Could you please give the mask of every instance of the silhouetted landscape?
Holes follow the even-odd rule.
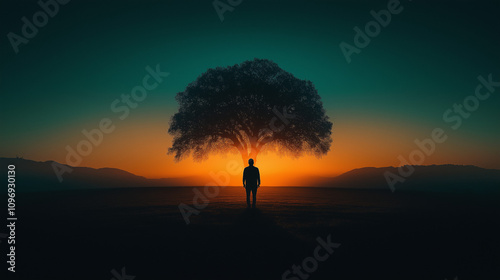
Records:
[[[1,0],[0,102],[0,157],[1,199],[0,260],[5,271],[0,280],[171,280],[320,280],[479,280],[500,279],[500,71],[500,0],[426,1],[398,0],[295,0],[127,1]]]
[[[500,273],[500,250],[498,218],[500,211],[497,197],[418,192],[391,192],[387,190],[359,190],[301,187],[260,187],[257,209],[245,209],[244,188],[227,187],[198,214],[190,217],[190,224],[186,225],[178,208],[179,203],[192,204],[193,194],[192,188],[180,187],[151,188],[136,188],[102,189],[19,193],[18,198],[18,279],[67,279],[69,275],[73,279],[111,278],[110,270],[125,267],[127,274],[143,279],[282,279],[282,274],[294,264],[300,265],[304,259],[313,255],[317,237],[324,239],[331,235],[332,242],[341,244],[326,261],[320,264],[310,279],[369,279],[374,275],[387,279],[452,279],[457,275],[462,279],[480,279],[493,278]],[[248,270],[248,263],[252,263],[252,269]]]
[[[413,174],[402,183],[396,186],[396,191],[417,191],[440,192],[469,193],[499,193],[500,189],[500,170],[492,169],[486,169],[470,165],[466,166],[460,165],[431,165],[427,166],[412,166],[415,170]],[[318,186],[341,188],[370,189],[388,189],[388,184],[384,176],[384,172],[390,172],[394,174],[398,174],[398,168],[394,167],[387,167],[379,168],[367,167],[350,171],[333,178],[318,180],[316,184]]]
[[[116,168],[102,168],[98,169],[86,167],[71,167],[73,172],[64,174],[64,181],[59,182],[52,166],[53,161],[39,162],[26,159],[14,158],[0,158],[0,163],[4,165],[15,164],[18,171],[22,176],[18,178],[23,187],[17,191],[40,191],[109,188],[189,186],[186,182],[193,178],[176,178],[148,179]],[[500,170],[492,169],[486,169],[474,166],[450,165],[432,165],[428,166],[414,166],[415,172],[403,183],[396,187],[397,191],[417,191],[471,193],[500,193]],[[368,167],[353,170],[332,178],[309,177],[312,186],[319,187],[346,188],[350,189],[389,190],[387,182],[384,176],[384,172],[391,172],[398,175],[397,167],[385,167],[381,168]]]
[[[199,214],[190,215],[190,225],[186,224],[178,208],[179,203],[193,204],[193,187],[149,187],[159,182],[176,183],[175,179],[151,180],[116,169],[74,168],[66,183],[59,185],[51,168],[51,162],[38,162],[22,159],[1,158],[1,164],[15,163],[18,176],[18,251],[19,279],[67,279],[68,275],[73,279],[110,278],[110,269],[125,267],[127,274],[146,279],[172,278],[199,279],[281,279],[283,273],[312,254],[318,237],[325,239],[330,234],[333,242],[341,244],[325,262],[319,264],[311,279],[368,279],[374,275],[388,279],[452,279],[457,274],[462,279],[478,279],[500,275],[500,249],[498,220],[492,218],[500,214],[497,194],[499,171],[469,166],[416,166],[415,181],[402,184],[394,194],[377,177],[394,168],[365,168],[354,170],[324,182],[321,187],[260,187],[257,209],[245,209],[244,189],[240,187],[224,187]],[[247,266],[250,261],[253,265],[250,271]],[[27,186],[28,192],[20,192]],[[203,187],[195,187],[202,193]]]
[[[62,182],[59,181],[55,173],[52,165],[54,161],[39,162],[25,159],[15,158],[0,158],[0,163],[6,166],[10,164],[15,164],[17,171],[20,175],[17,179],[23,187],[18,189],[18,191],[43,191],[84,189],[105,188],[118,188],[156,186],[180,186],[185,185],[185,180],[190,178],[149,179],[115,168],[102,168],[98,169],[86,167],[71,167],[72,171],[64,174],[64,178]]]

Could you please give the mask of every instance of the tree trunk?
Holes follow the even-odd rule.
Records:
[[[241,153],[240,151],[242,158],[243,162],[243,166],[249,166],[248,161],[251,157],[254,161],[254,165],[258,164],[257,163],[257,156],[259,152],[254,148],[252,148],[250,152],[250,153],[242,151]]]

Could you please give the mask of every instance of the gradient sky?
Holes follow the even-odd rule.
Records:
[[[369,11],[386,9],[388,1],[244,1],[220,21],[211,1],[70,1],[25,45],[21,45],[16,55],[6,35],[11,32],[21,35],[23,15],[30,19],[40,8],[36,1],[5,0],[1,4],[1,80],[1,120],[0,157],[22,157],[39,161],[52,160],[65,163],[67,145],[74,147],[84,138],[80,131],[96,128],[101,118],[111,118],[116,127],[79,165],[94,167],[115,167],[148,177],[202,176],[207,181],[209,172],[224,171],[231,160],[241,161],[239,154],[230,154],[226,157],[215,156],[202,163],[195,163],[191,159],[176,163],[166,153],[172,139],[167,133],[169,119],[179,107],[173,97],[208,68],[233,65],[256,57],[270,59],[299,78],[312,81],[322,97],[326,111],[334,123],[332,150],[322,159],[306,156],[299,159],[281,158],[273,154],[259,155],[258,163],[263,177],[263,184],[276,185],[304,184],[305,176],[331,176],[356,168],[371,166],[399,166],[398,155],[406,156],[416,148],[413,140],[428,138],[435,127],[443,127],[449,138],[445,143],[437,145],[435,153],[425,159],[424,164],[471,164],[500,170],[500,88],[494,93],[456,130],[442,120],[444,112],[474,92],[479,76],[493,75],[493,80],[500,80],[500,1],[401,1],[402,13],[393,16],[387,27],[347,63],[339,47],[341,41],[353,44],[354,26],[362,28],[372,19]],[[110,108],[111,102],[141,83],[146,67],[158,65],[170,74],[123,122]],[[240,176],[233,176],[231,184],[239,184]]]

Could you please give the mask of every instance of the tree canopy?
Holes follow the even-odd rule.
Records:
[[[179,104],[179,111],[171,118],[169,132],[173,137],[173,143],[167,153],[174,154],[177,161],[192,154],[194,160],[205,160],[213,152],[239,152],[245,164],[250,157],[256,161],[258,153],[265,150],[274,150],[284,155],[300,156],[307,151],[319,157],[328,153],[332,141],[331,136],[332,124],[325,112],[319,95],[312,82],[299,79],[282,69],[274,62],[264,59],[255,59],[232,66],[209,69],[186,87],[184,91],[177,93],[176,99]]]

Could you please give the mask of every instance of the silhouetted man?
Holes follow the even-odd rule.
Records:
[[[252,206],[255,207],[256,203],[256,196],[257,188],[260,187],[260,182],[261,184],[259,170],[257,167],[253,166],[254,162],[253,158],[248,160],[249,166],[244,169],[243,176],[243,185],[246,190],[247,202],[247,206],[250,207],[250,192],[252,192],[253,197],[253,201]]]

